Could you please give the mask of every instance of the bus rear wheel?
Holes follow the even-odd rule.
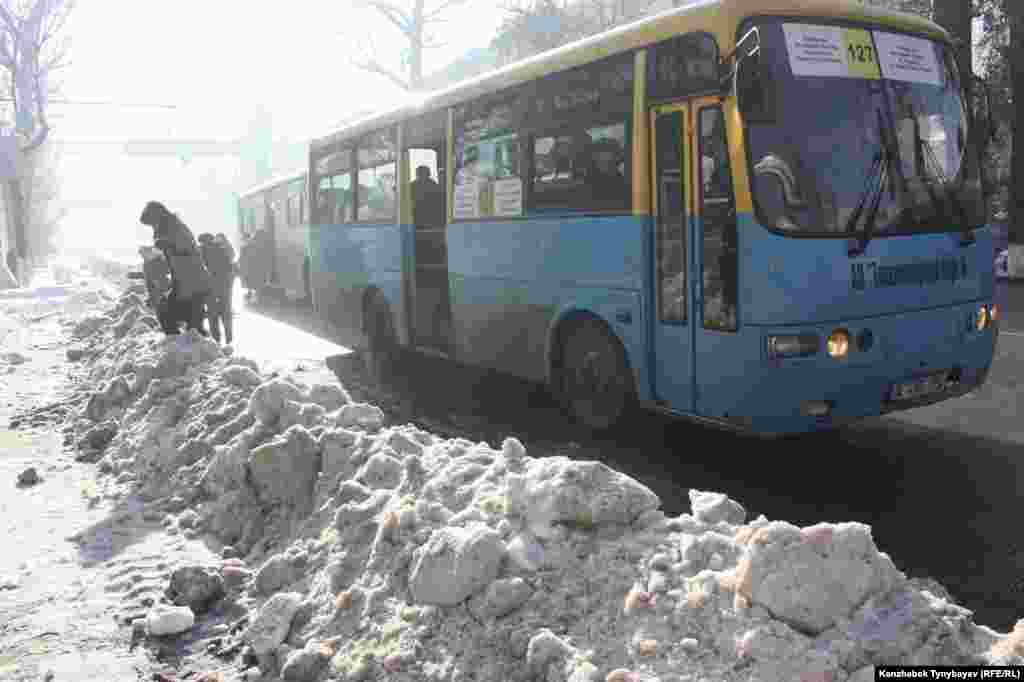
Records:
[[[601,432],[610,430],[621,424],[634,407],[636,398],[634,382],[622,346],[603,324],[595,320],[585,319],[572,325],[563,339],[560,367],[557,380],[557,391],[563,408],[573,420],[592,431]]]

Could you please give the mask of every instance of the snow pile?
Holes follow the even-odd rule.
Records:
[[[250,611],[249,623],[234,635],[246,644],[238,679],[316,680],[673,681],[694,680],[865,681],[874,679],[873,665],[904,663],[953,664],[1024,663],[1024,622],[1008,637],[975,624],[970,613],[909,581],[875,545],[869,527],[856,523],[820,524],[806,529],[761,517],[749,521],[743,506],[721,494],[691,491],[692,514],[666,518],[653,491],[600,463],[528,456],[522,443],[508,437],[498,449],[461,439],[442,439],[411,426],[389,426],[378,407],[353,403],[339,384],[307,385],[294,376],[268,376],[250,359],[226,356],[214,342],[192,335],[169,340],[152,330],[140,301],[126,294],[107,318],[118,323],[80,326],[78,332],[97,352],[86,358],[96,389],[76,424],[77,441],[99,453],[109,496],[121,495],[128,484],[169,512],[168,532],[211,536],[225,544],[223,565],[173,577],[168,602],[150,614],[150,631],[175,632],[192,627],[184,607],[201,620],[210,602],[225,595]],[[105,428],[103,438],[88,440],[96,428]]]

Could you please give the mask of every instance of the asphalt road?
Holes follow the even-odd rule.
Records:
[[[615,439],[596,440],[569,425],[539,386],[422,358],[407,366],[405,375],[382,388],[368,379],[358,356],[325,340],[310,312],[289,307],[255,304],[239,314],[237,351],[289,365],[307,358],[324,358],[355,398],[380,404],[394,423],[412,422],[439,434],[486,441],[496,447],[509,434],[521,438],[532,456],[566,455],[603,461],[645,483],[661,497],[665,512],[672,515],[689,511],[688,489],[723,491],[744,504],[750,514],[806,525],[822,522],[858,521],[872,525],[875,541],[910,577],[930,577],[944,584],[958,603],[974,611],[977,622],[1007,632],[1024,614],[1024,536],[1018,531],[1021,514],[1018,486],[1024,476],[1024,422],[1017,404],[1024,372],[1024,285],[1003,286],[997,298],[1004,312],[997,355],[988,384],[970,396],[889,417],[867,421],[835,433],[767,442],[652,415],[642,415]]]

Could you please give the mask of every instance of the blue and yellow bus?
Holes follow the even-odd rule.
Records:
[[[308,300],[310,295],[308,244],[307,245],[309,214],[306,170],[302,170],[277,178],[253,188],[241,195],[238,201],[239,231],[239,258],[242,287],[250,291],[292,300]]]
[[[979,177],[980,151],[987,140],[968,105],[948,34],[929,21],[847,0],[702,0],[517,63],[352,124],[311,141],[309,170],[313,209],[310,231],[311,278],[316,308],[340,331],[353,329],[378,359],[408,348],[546,383],[574,418],[593,429],[609,428],[635,405],[760,434],[801,433],[959,396],[983,383],[993,358],[999,312],[993,304],[992,238]]]

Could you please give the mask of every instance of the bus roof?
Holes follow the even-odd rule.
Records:
[[[255,195],[278,186],[290,183],[296,180],[305,178],[307,172],[304,168],[303,170],[293,171],[285,175],[281,175],[254,187],[246,191],[239,196],[239,200],[250,198]]]
[[[949,39],[948,33],[935,23],[916,15],[863,4],[862,0],[696,0],[683,7],[672,9],[542,53],[436,91],[411,95],[405,103],[360,119],[313,139],[310,147],[315,151],[395,123],[409,116],[421,115],[610,56],[653,44],[680,34],[702,29],[714,36],[722,54],[729,54],[735,46],[737,28],[745,18],[761,15],[798,16],[857,19],[926,34],[945,40]]]

